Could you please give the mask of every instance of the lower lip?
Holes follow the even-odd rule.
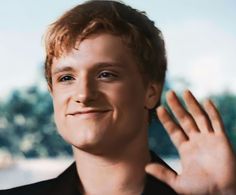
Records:
[[[108,113],[109,112],[111,111],[103,111],[101,112],[94,112],[82,113],[70,115],[71,116],[72,116],[85,119],[86,118],[96,118],[101,117]]]

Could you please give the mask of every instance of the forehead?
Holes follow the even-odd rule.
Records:
[[[121,37],[109,34],[94,34],[96,35],[91,35],[85,39],[77,41],[74,48],[73,48],[67,52],[65,52],[59,57],[53,59],[52,69],[59,66],[69,65],[76,64],[85,64],[104,63],[102,62],[109,63],[115,63],[120,64],[125,66],[129,66],[130,64],[134,64],[137,66],[136,60],[131,50],[124,41]]]

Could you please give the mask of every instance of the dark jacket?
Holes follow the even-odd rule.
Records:
[[[74,162],[73,164],[57,177],[56,178],[31,184],[18,187],[6,190],[0,190],[0,195],[82,195],[79,189],[78,188],[80,181],[76,170],[76,166]],[[176,193],[168,186],[162,182],[147,174],[147,177],[145,186],[144,191],[141,195],[175,195],[178,193]],[[152,154],[152,162],[156,162],[160,163],[165,164],[160,158],[153,153]]]

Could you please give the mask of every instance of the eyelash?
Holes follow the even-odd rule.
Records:
[[[104,72],[99,73],[98,78],[100,79],[104,79],[108,80],[109,79],[113,79],[117,78],[117,75],[111,72],[107,71],[102,71]]]
[[[98,74],[98,79],[107,80],[113,80],[118,77],[117,75],[112,72],[108,71],[103,71]],[[69,75],[63,75],[59,77],[58,80],[59,84],[60,82],[62,83],[67,82],[71,82],[76,79],[73,76]]]
[[[58,81],[61,82],[68,82],[74,80],[74,78],[70,75],[67,75],[59,77]]]

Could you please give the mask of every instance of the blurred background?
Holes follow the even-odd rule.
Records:
[[[53,177],[59,174],[73,161],[70,147],[58,136],[53,119],[53,111],[52,104],[43,75],[43,65],[45,55],[43,45],[43,35],[49,24],[53,22],[65,11],[84,1],[48,0],[35,1],[31,0],[9,0],[1,2],[0,11],[0,138],[0,188],[8,188]],[[148,0],[144,1],[124,0],[124,2],[140,10],[144,10],[162,31],[165,39],[168,58],[168,73],[164,93],[169,89],[174,89],[180,95],[185,88],[190,89],[200,101],[210,97],[217,105],[223,117],[226,129],[234,148],[236,149],[236,27],[236,1],[232,0],[181,0],[177,1],[169,0]],[[177,170],[181,169],[178,159],[178,155],[162,126],[157,122],[153,122],[150,127],[150,147],[167,160],[167,162]]]

